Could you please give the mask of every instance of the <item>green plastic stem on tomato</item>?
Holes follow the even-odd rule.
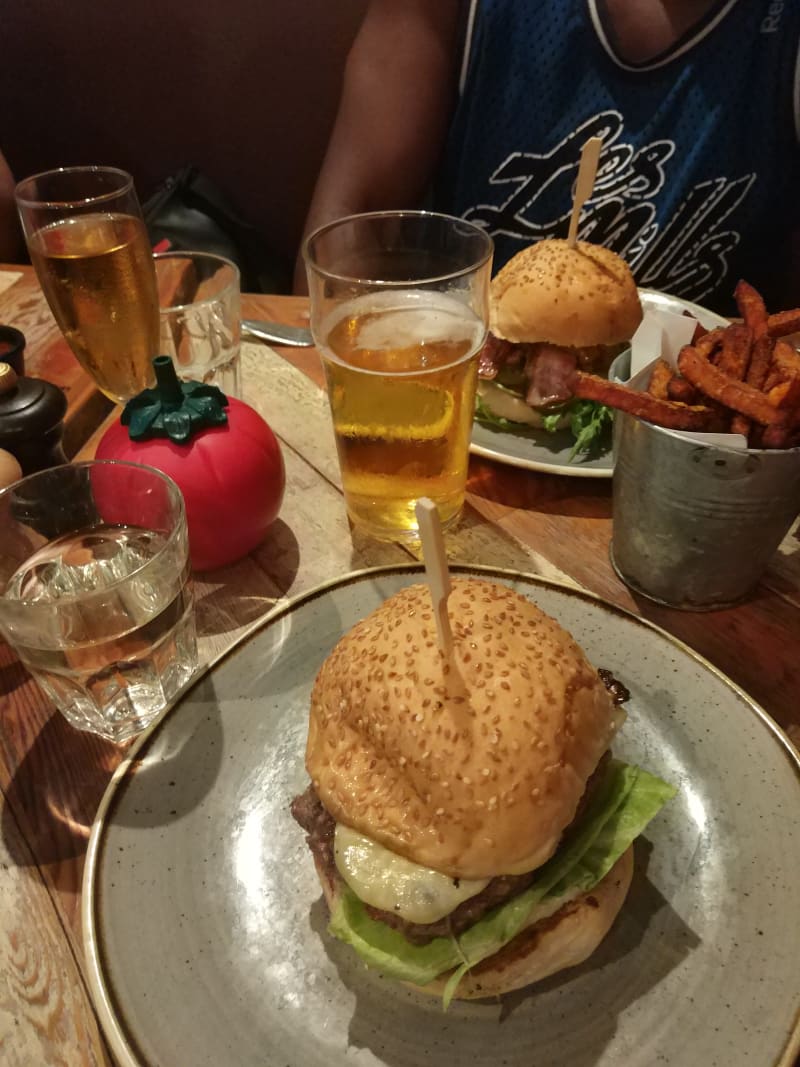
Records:
[[[177,444],[185,444],[198,432],[208,427],[223,425],[228,421],[225,409],[228,405],[228,398],[215,386],[197,381],[179,381],[171,357],[160,354],[152,360],[157,382],[155,387],[144,390],[126,404],[121,417],[122,424],[126,426],[131,440],[140,441],[164,436]]]
[[[153,367],[156,375],[156,390],[163,405],[179,407],[183,404],[184,395],[171,358],[165,355],[159,355],[152,360]]]

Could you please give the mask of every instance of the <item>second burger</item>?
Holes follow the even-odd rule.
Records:
[[[610,423],[609,411],[594,402],[574,399],[569,383],[576,369],[606,376],[611,362],[628,343],[642,320],[642,309],[635,281],[627,264],[610,249],[582,241],[572,246],[565,240],[543,240],[517,253],[491,282],[490,334],[480,357],[477,420],[506,428],[571,429],[575,442],[573,453],[594,451]]]

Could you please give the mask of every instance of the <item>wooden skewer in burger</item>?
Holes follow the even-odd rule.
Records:
[[[330,933],[350,944],[368,965],[389,976],[450,999],[487,997],[523,986],[584,960],[605,936],[625,898],[632,875],[631,843],[674,791],[671,787],[637,768],[612,760],[607,750],[623,717],[604,681],[569,634],[528,599],[506,586],[481,579],[448,579],[443,554],[431,586],[413,584],[387,600],[341,639],[320,669],[312,692],[306,761],[312,785],[292,804],[293,815],[304,829],[331,914]],[[445,599],[446,623],[437,624],[437,605]]]

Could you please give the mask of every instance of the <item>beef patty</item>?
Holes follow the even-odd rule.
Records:
[[[528,888],[534,880],[536,871],[516,875],[503,875],[492,878],[483,890],[459,904],[453,912],[436,922],[427,924],[409,922],[396,914],[366,905],[367,912],[373,917],[400,931],[413,944],[425,944],[437,937],[457,936],[480,919],[487,912]],[[291,806],[292,815],[306,832],[308,845],[328,880],[334,885],[341,881],[334,859],[334,843],[335,821],[322,804],[314,788],[311,784],[304,793],[294,799]],[[603,774],[611,752],[606,752],[588,781],[576,811],[575,820],[580,818],[593,791]]]

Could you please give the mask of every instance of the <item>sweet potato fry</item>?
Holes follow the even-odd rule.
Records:
[[[754,424],[749,420],[745,420],[746,424],[749,428],[747,436],[748,444],[748,448],[759,449],[763,448],[763,439],[766,429],[758,424]],[[733,430],[733,424],[730,432],[738,432]],[[737,417],[744,418],[742,415]]]
[[[695,344],[710,331],[698,321],[695,327],[692,339],[692,343]]]
[[[764,386],[764,392],[768,393],[777,386],[786,380],[786,377],[773,363],[770,368]]]
[[[781,337],[793,333],[800,332],[800,308],[779,312],[768,316],[768,332],[771,337]]]
[[[800,406],[800,378],[790,378],[774,387],[766,394],[768,399],[776,408],[790,411]]]
[[[758,335],[753,330],[755,339],[753,345],[748,368],[744,380],[748,385],[757,390],[763,390],[772,360],[773,339],[765,332]],[[751,427],[745,423],[743,413],[740,424],[742,428],[740,432],[748,434]]]
[[[782,414],[759,389],[745,383],[733,380],[704,358],[699,349],[688,345],[682,349],[678,359],[678,365],[682,375],[695,385],[704,395],[763,425],[770,425],[781,420]]]
[[[766,307],[763,299],[756,289],[744,280],[740,280],[737,284],[734,293],[737,306],[746,326],[751,329],[755,340],[766,334],[768,329],[768,317]]]
[[[668,384],[667,391],[668,399],[690,405],[697,404],[697,392],[693,385],[685,379],[674,375]]]
[[[775,341],[772,356],[771,372],[776,371],[786,378],[800,378],[800,353],[785,341],[779,339]]]
[[[794,412],[786,413],[781,422],[764,429],[763,435],[760,447],[770,449],[794,447],[800,440],[800,412],[796,408]]]
[[[717,347],[723,344],[726,331],[729,327],[718,327],[708,331],[693,345],[704,359],[710,359],[713,355]]]
[[[749,326],[741,324],[729,326],[724,332],[721,349],[716,362],[717,368],[723,373],[737,380],[744,380],[749,367],[753,340],[753,333]]]
[[[659,399],[668,399],[668,387],[670,380],[674,377],[674,373],[670,365],[664,359],[659,359],[654,365],[647,391],[651,395]]]
[[[800,447],[800,352],[782,338],[791,333],[800,333],[800,308],[769,316],[761,295],[751,284],[740,280],[734,293],[743,322],[709,330],[697,326],[692,342],[680,351],[677,374],[663,359],[655,362],[646,393],[638,391],[577,370],[570,381],[574,396],[593,400],[663,427],[686,431],[711,430],[743,434],[751,449]]]
[[[714,414],[706,406],[690,406],[654,397],[648,393],[635,391],[627,387],[587,373],[575,372],[571,384],[573,394],[577,397],[594,400],[667,428],[689,430],[707,430],[713,428]]]
[[[774,342],[768,335],[764,334],[759,337],[755,337],[750,362],[745,379],[746,383],[756,389],[763,389],[772,359]]]

